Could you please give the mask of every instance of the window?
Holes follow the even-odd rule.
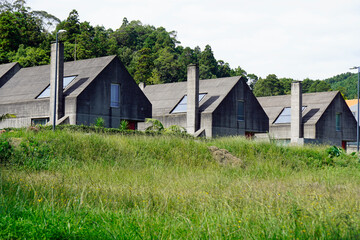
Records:
[[[50,85],[48,85],[41,93],[37,98],[36,96],[36,99],[50,97]],[[67,76],[63,78],[63,89],[65,89],[70,83],[70,82],[76,78],[76,76]]]
[[[187,95],[184,95],[184,96],[181,100],[175,107],[171,112],[172,113],[179,113],[186,112],[187,110]],[[200,95],[199,93],[198,100],[199,102],[205,97],[206,93],[201,93]]]
[[[119,92],[120,88],[119,84],[111,84],[111,102],[110,106],[113,107],[118,108],[120,105],[120,94]]]
[[[336,113],[336,131],[341,131],[341,113]]]
[[[31,124],[32,126],[39,125],[46,125],[48,123],[49,119],[50,118],[33,118],[35,119],[31,119]]]
[[[238,105],[237,118],[238,121],[243,121],[245,120],[244,111],[244,101],[238,101]]]
[[[285,107],[282,111],[278,117],[274,122],[274,124],[289,123],[291,122],[291,107]],[[303,112],[306,108],[306,106],[303,106],[302,109]]]

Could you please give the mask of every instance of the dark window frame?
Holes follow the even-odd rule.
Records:
[[[237,103],[237,121],[245,121],[245,101],[243,100],[238,100]],[[242,107],[242,109],[239,108]],[[242,111],[242,113],[239,112]]]
[[[336,121],[335,124],[336,131],[341,131],[342,127],[342,114],[341,112],[337,112],[335,118]]]
[[[116,83],[111,83],[110,90],[110,107],[113,108],[119,108],[120,106],[120,84]],[[116,88],[117,90],[117,92],[114,96],[114,92]],[[116,98],[118,99],[115,99]]]

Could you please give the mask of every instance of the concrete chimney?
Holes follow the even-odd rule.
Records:
[[[192,64],[188,66],[187,71],[187,131],[189,134],[193,134],[198,130],[199,122],[199,102],[198,98],[199,94],[199,70],[198,65],[194,64]]]
[[[293,82],[291,85],[291,143],[298,144],[302,144],[303,142],[302,118],[302,89],[301,82],[297,81],[298,82]]]
[[[56,120],[57,120],[64,116],[64,108],[63,89],[64,67],[64,46],[62,43],[58,43],[58,54],[57,69],[57,73],[55,73],[56,63],[56,43],[52,43],[51,47],[51,51],[50,74],[50,123],[54,122],[53,121],[54,111],[55,88],[55,74],[57,75],[57,79],[56,80],[57,84],[56,91]]]

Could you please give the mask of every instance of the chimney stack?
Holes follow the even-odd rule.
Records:
[[[198,65],[194,64],[192,64],[188,66],[187,71],[187,131],[189,134],[193,134],[198,130],[199,120],[199,99],[198,101],[199,95],[199,70]]]
[[[56,43],[52,43],[51,46],[51,51],[50,74],[50,122],[53,123],[54,111],[55,89],[55,73],[56,75],[56,85],[57,83],[56,90],[56,121],[62,117],[64,116],[64,108],[63,89],[64,67],[64,47],[63,43],[58,42],[58,60],[56,61]],[[56,63],[57,61],[57,71],[56,68]]]
[[[302,89],[301,82],[297,81],[298,82],[293,82],[291,85],[291,143],[298,144],[302,144],[303,142],[302,118]]]

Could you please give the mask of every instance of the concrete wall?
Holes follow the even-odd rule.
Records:
[[[127,120],[141,122],[151,117],[152,108],[151,104],[144,94],[127,71],[124,65],[116,57],[93,81],[78,97],[77,102],[77,113],[76,124],[83,124],[87,125],[94,124],[98,117],[102,117],[105,121],[105,126],[117,128],[120,124],[121,120]],[[120,107],[110,107],[110,101],[111,83],[120,84]]]
[[[275,139],[291,139],[291,129],[290,124],[271,124],[271,125],[269,129],[269,134]],[[314,125],[305,125],[305,127],[302,123],[301,126],[303,129],[303,137],[309,139],[315,139],[316,137],[316,126]]]
[[[8,113],[15,114],[16,118],[7,119],[1,122],[0,123],[0,128],[14,127],[15,128],[26,127],[31,125],[31,119],[36,118],[49,118],[49,99],[42,99],[40,100],[36,100],[25,102],[21,102],[9,104],[0,104],[0,115]]]
[[[262,108],[244,80],[240,80],[225,98],[215,111],[214,110],[212,124],[213,124],[212,131],[212,136],[240,135],[245,135],[246,132],[256,133],[257,132],[267,132],[269,128],[268,122],[269,122],[268,118],[266,114]],[[244,102],[244,121],[238,121],[237,117],[238,105],[239,100]]]
[[[350,110],[346,104],[340,93],[338,93],[327,109],[319,120],[316,125],[316,138],[322,143],[340,146],[342,145],[342,141],[356,141],[356,121]],[[336,113],[341,113],[341,131],[336,131]]]
[[[245,130],[246,132],[261,133],[265,133],[269,131],[269,119],[263,108],[261,106],[257,99],[253,94],[246,82],[242,82],[242,87],[244,88],[245,92],[244,91],[245,99]]]

